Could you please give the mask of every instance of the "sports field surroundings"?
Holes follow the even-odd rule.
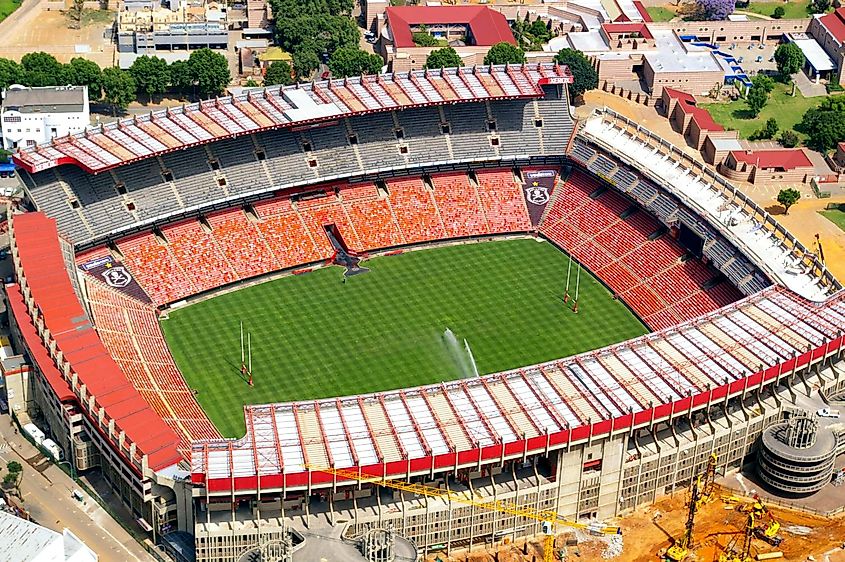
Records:
[[[845,205],[843,205],[838,208],[819,211],[820,214],[838,226],[841,230],[845,231]]]
[[[563,300],[569,258],[550,243],[521,239],[442,247],[374,258],[361,264],[372,270],[342,282],[343,269],[335,266],[255,285],[171,312],[161,325],[175,359],[190,386],[198,390],[197,399],[224,436],[236,437],[244,434],[243,405],[342,396],[446,381],[474,375],[462,341],[467,338],[481,374],[514,368],[590,350],[647,333],[646,327],[594,277],[582,271],[578,315]],[[252,335],[254,387],[250,387],[240,372],[239,321]],[[450,342],[443,332],[451,328],[457,340]]]
[[[18,8],[21,4],[21,0],[0,0],[0,21],[4,20],[7,17]]]

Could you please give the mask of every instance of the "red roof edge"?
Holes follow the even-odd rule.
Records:
[[[11,312],[20,331],[22,337],[27,347],[31,360],[35,363],[60,402],[71,401],[76,401],[76,397],[72,391],[68,382],[64,380],[43,345],[29,316],[18,284],[10,284],[5,286],[7,297]]]
[[[57,349],[61,351],[81,382],[94,397],[105,397],[115,389],[127,388],[125,400],[134,402],[135,407],[127,410],[124,404],[116,409],[104,404],[106,416],[114,420],[117,427],[131,443],[135,443],[138,455],[147,455],[147,465],[154,471],[180,462],[182,456],[177,449],[179,439],[175,432],[159,417],[134,387],[104,346],[91,325],[70,281],[59,242],[56,221],[39,212],[14,215],[11,222],[22,275],[26,280],[32,296],[40,311],[40,315],[55,341]],[[154,443],[150,443],[150,436],[160,436]],[[116,450],[121,448],[113,442]]]
[[[654,22],[647,10],[643,4],[640,0],[632,0],[635,7],[640,14],[644,22],[649,23]]]
[[[813,164],[802,148],[792,148],[790,149],[750,150],[739,150],[729,152],[737,161],[756,166],[759,168],[772,168],[790,170],[801,167],[813,167]]]

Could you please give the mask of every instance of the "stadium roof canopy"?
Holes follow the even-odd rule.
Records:
[[[39,212],[15,215],[11,222],[15,245],[23,276],[21,280],[21,292],[30,304],[29,315],[37,315],[55,342],[55,353],[61,355],[70,368],[63,378],[67,382],[72,381],[74,391],[79,393],[94,426],[102,430],[102,425],[114,423],[116,433],[124,435],[116,449],[127,457],[146,457],[147,465],[155,471],[180,462],[182,457],[177,448],[179,440],[176,434],[152,409],[130,382],[102,343],[78,299],[68,274],[60,245],[56,221]],[[49,368],[53,358],[42,356],[37,348],[45,345],[39,341],[30,342],[36,363],[45,367],[45,377],[61,397],[67,398],[67,390],[55,377],[56,372]],[[13,296],[10,300],[17,321],[26,327],[23,317],[18,317],[17,302]]]
[[[471,67],[359,77],[264,89],[160,111],[103,125],[80,133],[52,140],[49,144],[23,149],[12,156],[16,164],[31,173],[66,164],[73,164],[90,173],[97,173],[144,158],[214,141],[270,129],[299,126],[361,114],[424,106],[498,99],[535,98],[543,96],[542,85],[572,83],[572,75],[567,67],[549,63],[515,66]]]
[[[712,399],[746,391],[843,344],[840,328],[845,320],[845,304],[842,291],[819,306],[781,288],[772,287],[738,303],[677,327],[578,356],[506,372],[431,386],[351,397],[284,404],[249,406],[245,409],[247,432],[243,439],[194,442],[192,449],[192,481],[215,493],[328,483],[333,478],[312,467],[359,468],[368,474],[397,476],[523,455],[631,427],[647,425],[672,414],[707,405]]]
[[[411,26],[466,25],[473,40],[472,44],[478,46],[491,46],[500,42],[516,43],[507,20],[503,14],[486,6],[400,6],[386,8],[386,15],[395,47],[416,47]]]

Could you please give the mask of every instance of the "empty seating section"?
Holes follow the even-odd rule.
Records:
[[[249,191],[266,184],[266,177],[260,167],[256,165],[255,148],[251,140],[252,136],[243,136],[238,138],[224,140],[214,144],[211,148],[220,165],[220,171],[225,175],[228,187],[238,191]]]
[[[621,195],[609,189],[601,190],[598,181],[578,170],[573,170],[564,184],[556,189],[541,232],[565,249],[592,271],[618,295],[653,329],[665,328],[709,312],[735,301],[740,295],[736,289],[729,293],[724,287],[728,283],[717,283],[706,291],[718,275],[696,259],[682,259],[684,252],[660,227],[656,220],[641,210],[634,210],[633,205]]]
[[[326,229],[333,224],[349,249],[360,252],[441,239],[529,230],[530,224],[520,185],[509,170],[490,170],[478,173],[478,187],[466,173],[438,174],[431,178],[433,190],[419,177],[390,180],[386,193],[372,183],[333,186],[292,199],[285,195],[254,203],[251,209],[237,208],[163,227],[160,234],[148,233],[134,236],[116,243],[125,263],[156,305],[162,305],[236,281],[328,259],[335,252]],[[84,253],[85,258],[108,254],[107,250],[101,248]]]
[[[87,297],[101,340],[131,382],[149,404],[180,437],[182,450],[188,451],[192,440],[207,439],[219,439],[220,435],[196,401],[192,391],[185,382],[174,363],[160,329],[154,308],[110,288],[96,280],[86,276]]]
[[[531,226],[521,186],[516,182],[511,171],[491,171],[485,170],[476,172],[479,187],[478,191],[489,228],[491,232],[512,232],[528,230]]]
[[[261,219],[255,226],[277,258],[281,268],[288,268],[328,258],[331,254],[331,250],[318,250],[300,215],[293,208],[289,198],[280,199],[255,205],[256,212]]]
[[[195,220],[185,222],[163,228],[162,233],[169,242],[169,246],[175,258],[180,264],[185,275],[191,278],[193,284],[201,291],[209,290],[236,280],[236,276],[233,266],[225,260],[211,234],[205,232],[199,222]]]
[[[404,244],[405,240],[394,217],[386,197],[381,197],[378,193],[374,184],[362,184],[342,191],[343,205],[350,219],[355,225],[356,230],[362,249],[377,249]]]
[[[135,236],[116,243],[118,248],[124,257],[124,261],[150,298],[157,304],[163,304],[181,299],[200,291],[184,273],[167,246],[163,245],[154,234],[148,233]]]
[[[487,232],[487,228],[484,213],[479,203],[479,198],[475,188],[471,183],[466,173],[460,172],[441,174],[430,177],[434,188],[433,194],[445,228],[447,237],[462,237],[482,234]]]
[[[279,268],[276,258],[263,238],[259,234],[242,209],[235,209],[222,212],[208,217],[208,222],[212,229],[215,239],[226,258],[232,265],[240,278],[247,278],[262,274]]]
[[[348,248],[355,250],[362,249],[354,228],[350,223],[338,197],[331,193],[324,198],[298,201],[298,210],[310,232],[313,239],[322,252],[327,253],[329,257],[335,252],[327,235],[325,227],[333,225],[337,228]]]
[[[403,232],[407,243],[416,243],[445,238],[445,233],[440,218],[436,211],[431,193],[425,189],[421,178],[412,178],[388,181],[389,199],[400,228]]]

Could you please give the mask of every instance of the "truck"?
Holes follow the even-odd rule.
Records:
[[[56,442],[51,439],[44,439],[41,446],[49,452],[57,462],[63,459],[63,452]]]
[[[24,432],[30,436],[38,445],[42,445],[46,437],[44,433],[38,427],[31,423],[27,423],[23,427]]]

